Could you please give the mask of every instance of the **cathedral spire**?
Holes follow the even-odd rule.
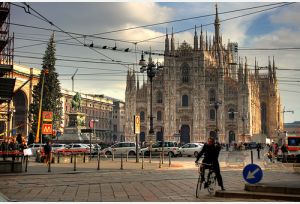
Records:
[[[273,55],[273,78],[275,81],[277,77],[276,76],[276,70],[274,57]]]
[[[175,50],[175,42],[173,30],[173,26],[172,28],[172,32],[171,39],[171,52],[174,56]]]
[[[168,55],[169,53],[169,45],[168,32],[166,27],[166,32],[165,45],[165,55]]]
[[[198,38],[197,33],[196,26],[195,24],[195,28],[194,41],[194,50],[198,50]]]
[[[203,51],[204,51],[205,48],[204,47],[203,32],[202,29],[202,25],[201,23],[201,27],[200,40],[200,50]]]
[[[150,64],[152,62],[152,58],[151,54],[152,50],[151,52],[151,46],[150,49],[148,61]]]
[[[206,32],[206,51],[208,51],[208,40],[207,29]]]
[[[139,83],[139,75],[137,73],[137,80],[136,78],[137,82],[137,90],[139,90],[139,86],[140,88]]]
[[[273,78],[272,74],[273,76],[272,70],[270,58],[270,55],[268,58],[268,74],[270,82],[274,81],[273,80],[273,79],[272,76]]]
[[[247,83],[248,81],[248,70],[247,57],[245,57],[245,72],[244,77],[245,75],[244,83]]]
[[[219,44],[220,29],[220,23],[218,15],[218,8],[217,4],[215,5],[216,9],[216,16],[214,26],[215,24],[215,36],[217,47]]]
[[[256,57],[255,58],[255,77],[258,78],[259,73],[259,69],[258,69]]]
[[[238,80],[239,82],[243,82],[243,63],[240,57],[239,58],[239,65],[238,76]]]

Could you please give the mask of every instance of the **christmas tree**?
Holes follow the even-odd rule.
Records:
[[[54,32],[51,36],[47,46],[47,48],[43,57],[43,67],[42,65],[43,70],[41,71],[39,83],[34,87],[33,92],[33,101],[30,105],[30,120],[32,117],[32,130],[36,135],[37,131],[39,113],[40,99],[43,80],[44,77],[44,82],[42,102],[42,111],[49,111],[53,112],[53,129],[57,131],[60,127],[61,118],[62,114],[62,107],[61,96],[62,98],[60,83],[58,79],[58,74],[55,69],[55,63],[56,59],[55,56],[56,48],[55,50]],[[41,124],[39,137],[40,139],[41,134]],[[42,125],[42,120],[41,123]]]

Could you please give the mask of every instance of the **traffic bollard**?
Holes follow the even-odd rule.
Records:
[[[114,161],[114,151],[112,151],[112,161]]]
[[[60,163],[60,153],[58,151],[57,156],[57,163]]]
[[[128,152],[126,152],[126,163],[128,160]]]
[[[49,157],[48,164],[48,172],[51,172],[51,163],[52,157],[51,152]]]
[[[168,154],[169,158],[169,167],[171,167],[171,154]]]
[[[25,172],[27,172],[28,160],[28,155],[26,155],[25,166]]]
[[[85,152],[83,152],[83,162],[84,164],[86,159],[85,156]]]
[[[120,169],[123,170],[123,153],[121,153],[121,165]]]
[[[149,163],[151,163],[152,157],[152,152],[150,150],[149,155]]]
[[[251,164],[253,164],[253,152],[251,148]]]
[[[144,153],[142,151],[142,169],[144,169]]]
[[[161,162],[162,156],[161,158],[161,154],[160,152],[159,159],[159,168],[161,168]]]
[[[76,154],[74,154],[74,171],[76,171]]]
[[[73,151],[71,154],[70,163],[73,163]]]
[[[97,170],[100,170],[100,155],[98,151],[98,163]]]

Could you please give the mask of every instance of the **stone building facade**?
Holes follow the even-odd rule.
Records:
[[[156,140],[175,140],[183,143],[192,142],[205,142],[209,136],[217,137],[220,142],[224,143],[257,141],[264,142],[266,137],[276,139],[276,129],[282,129],[283,124],[282,119],[281,105],[274,59],[272,64],[269,57],[268,73],[260,73],[255,59],[254,72],[250,70],[246,57],[241,60],[238,56],[238,48],[237,43],[228,42],[227,46],[223,44],[222,37],[220,33],[220,21],[216,7],[215,30],[212,42],[210,37],[204,35],[202,29],[199,38],[195,29],[193,47],[185,41],[175,49],[175,40],[173,32],[170,38],[166,33],[165,44],[164,69],[153,78],[153,111]],[[135,136],[133,132],[133,114],[139,114],[141,118],[141,128],[140,141],[147,141],[149,129],[150,107],[150,81],[143,80],[141,86],[138,76],[130,69],[127,74],[127,82],[125,94],[126,111],[125,122],[125,136],[127,141],[135,141]],[[149,61],[153,60],[150,53]]]

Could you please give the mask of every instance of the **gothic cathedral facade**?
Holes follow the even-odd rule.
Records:
[[[217,137],[220,142],[225,143],[258,141],[264,143],[266,137],[275,140],[279,129],[283,126],[280,98],[276,73],[275,62],[269,59],[268,73],[259,73],[259,68],[255,59],[254,73],[250,71],[247,58],[243,59],[238,58],[238,50],[237,43],[228,42],[227,46],[223,45],[220,33],[220,23],[216,7],[215,30],[212,42],[208,36],[203,37],[202,26],[199,39],[195,27],[194,43],[193,47],[184,41],[176,50],[173,31],[170,40],[167,33],[165,40],[164,67],[153,79],[152,97],[155,140],[176,141],[183,143],[206,141],[208,137]],[[133,131],[133,116],[136,114],[141,116],[141,125],[140,142],[148,141],[150,121],[150,80],[143,80],[141,86],[137,73],[128,69],[125,96],[125,141],[135,141],[135,135]],[[150,53],[149,61],[153,60]]]

